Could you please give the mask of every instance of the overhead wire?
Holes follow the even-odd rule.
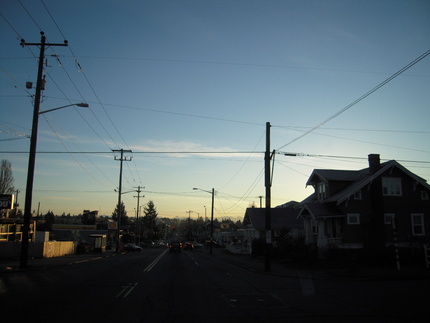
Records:
[[[428,50],[401,69],[385,80],[357,99],[328,118],[324,120],[301,135],[280,147],[276,150],[279,150],[299,140],[325,124],[332,120],[352,107],[372,94],[401,74],[413,66],[426,57],[430,54],[430,50]]]
[[[58,139],[62,144],[67,151],[71,154],[73,159],[77,162],[80,167],[83,168],[86,173],[89,173],[85,167],[75,158],[73,153],[70,152],[70,150],[51,124],[49,120],[45,114],[44,115],[45,119]],[[111,186],[107,185],[103,183],[101,184],[103,185],[110,188],[115,186],[109,177],[103,172],[101,170],[89,157],[88,159],[88,154],[80,154],[83,155],[88,162],[92,164],[94,168],[98,170],[111,184]],[[74,141],[70,140],[70,136],[68,136],[62,128],[56,123],[54,118],[51,116],[49,117],[56,125],[70,141],[74,147],[75,146],[80,152],[79,148]],[[93,173],[89,175],[94,178]],[[102,182],[96,179],[97,182],[101,183]]]
[[[79,71],[81,72],[99,103],[102,108],[116,131],[128,149],[129,147],[125,140],[119,131],[105,108],[91,83],[86,75],[75,54],[71,46],[69,45],[69,49],[74,58],[75,64],[79,67]],[[60,27],[53,16],[43,0],[41,0],[44,7],[48,14],[62,36],[66,39],[66,38]],[[95,114],[93,110],[91,110],[93,115],[108,135],[114,144],[119,148],[119,146]],[[69,79],[72,83],[77,91],[83,99],[83,96],[65,69],[63,68],[67,75]],[[137,169],[137,165],[134,163],[136,170],[136,174],[140,180],[140,175]],[[55,53],[55,57],[59,62],[59,57]],[[89,123],[85,120],[90,127],[95,132],[94,128],[88,124]],[[130,169],[130,173],[134,179],[134,177]],[[103,140],[102,140],[105,144],[107,143]],[[100,138],[100,136],[96,133]]]
[[[247,163],[253,154],[254,153],[250,153],[247,157],[245,161],[243,162],[239,168],[231,178],[227,182],[227,183],[220,187],[222,188],[219,189],[223,189],[224,188],[232,182],[233,180],[240,172]],[[263,133],[255,145],[252,151],[255,152],[257,147],[261,141],[265,134],[265,132],[263,132]]]
[[[91,177],[101,184],[105,185],[96,178],[89,172],[82,165],[75,157],[70,151],[65,144],[58,135],[53,127],[46,118],[44,115],[46,121],[58,139],[65,148],[70,154],[77,164]],[[81,92],[61,61],[58,55],[53,51],[52,47],[50,47],[53,53],[50,57],[54,57],[67,76],[69,80],[73,85],[75,89],[81,97],[83,102],[86,101],[83,96]],[[67,96],[55,80],[50,74],[44,65],[44,73],[52,81],[67,100],[71,103],[71,100],[67,98]],[[41,27],[20,0],[19,2],[21,6],[39,30],[42,31]],[[102,137],[101,137],[76,108],[75,110],[99,138],[109,147]],[[42,3],[52,20],[63,37],[66,38],[50,12],[46,5],[42,0]],[[20,34],[6,18],[2,13],[1,16],[11,28],[17,35],[18,40],[22,38]],[[106,129],[92,110],[91,111],[102,127],[111,138],[113,142],[115,142]],[[38,61],[38,57],[32,52],[30,47],[26,46],[30,51],[33,57]],[[89,162],[95,165],[88,157],[86,157]],[[73,55],[75,56],[72,50],[70,49]],[[28,91],[26,92],[32,97]],[[79,66],[79,62],[76,62]]]
[[[77,59],[76,55],[74,53],[70,44],[67,45],[69,46],[67,46],[73,57],[75,62],[79,67],[81,72],[90,88],[110,120],[116,130],[118,131],[112,121],[106,110],[101,103],[99,98],[97,94],[85,74]],[[56,21],[46,5],[43,0],[41,0],[42,3],[45,9],[53,22],[64,39],[66,39],[65,35],[64,34]],[[109,137],[116,146],[119,147],[119,146],[113,138],[110,133],[105,127],[95,113],[90,109],[92,114]],[[78,93],[80,94],[83,100],[83,96],[79,90],[76,85],[71,79],[68,73],[65,71]],[[55,55],[56,58],[59,59],[58,55]],[[104,143],[109,147],[105,141],[103,140]],[[97,134],[100,139],[102,137]],[[91,128],[94,130],[92,127]]]
[[[113,60],[143,61],[156,62],[186,63],[189,64],[201,64],[224,65],[243,66],[262,67],[275,68],[294,69],[315,70],[336,72],[359,73],[367,74],[384,75],[390,75],[390,73],[384,72],[365,71],[357,70],[353,70],[339,69],[318,67],[300,66],[292,66],[277,64],[251,63],[238,62],[220,61],[187,60],[173,59],[168,59],[137,57],[119,57],[97,56],[80,56],[88,59]],[[408,76],[421,77],[429,78],[428,75],[415,75],[408,74]]]
[[[82,164],[74,155],[75,154],[70,153],[70,155],[73,159],[79,166],[81,169],[98,183],[108,188],[110,188],[113,186],[110,186],[98,180],[91,172],[86,169]],[[69,152],[69,150],[67,146],[57,133],[54,128],[51,124],[48,119],[44,114],[43,116],[50,127],[56,136],[57,138],[66,150]]]
[[[313,131],[312,134],[313,135],[323,136],[327,137],[356,142],[365,143],[380,146],[386,147],[395,148],[412,151],[423,152],[427,153],[430,152],[430,151],[419,149],[412,148],[408,147],[404,147],[393,145],[384,144],[375,142],[356,139],[346,137],[342,136],[343,137],[333,135],[325,134]],[[304,131],[297,130],[293,130],[298,132],[302,132]],[[310,134],[310,132],[304,132],[304,134]],[[279,151],[283,148],[282,147],[278,149],[276,150]],[[285,147],[286,145],[282,146]]]
[[[347,128],[325,127],[321,127],[318,129],[322,130],[347,131],[370,132],[394,133],[404,133],[425,134],[430,134],[430,131],[410,130],[388,129],[374,129],[352,128]],[[289,129],[297,131],[303,131],[298,129],[309,129],[313,127],[297,126],[282,126],[278,125],[275,127]]]

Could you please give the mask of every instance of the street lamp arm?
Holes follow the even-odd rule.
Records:
[[[89,106],[89,104],[85,103],[78,103],[74,104],[71,104],[55,108],[43,111],[39,111],[38,113],[39,115],[42,114],[53,111],[61,109],[72,106],[75,106],[88,108]]]
[[[134,189],[133,191],[121,192],[121,196],[123,194],[132,193],[130,192],[135,192]],[[119,191],[116,189],[113,190],[118,193]]]
[[[212,191],[210,191],[203,189],[194,187],[193,190],[198,190],[206,192],[210,194],[212,194]]]

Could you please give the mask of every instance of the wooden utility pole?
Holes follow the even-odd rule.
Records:
[[[271,271],[271,251],[272,243],[271,220],[271,187],[270,164],[271,159],[270,144],[270,126],[271,128],[269,121],[266,124],[266,140],[265,163],[265,190],[266,196],[265,203],[266,201],[265,218],[266,241],[265,250],[265,271]]]
[[[136,218],[136,225],[135,234],[137,237],[137,243],[141,242],[140,241],[140,230],[139,221],[140,203],[140,197],[146,197],[143,195],[144,196],[140,196],[141,190],[141,186],[138,186],[138,189],[135,191],[139,194],[138,195],[133,197],[137,197],[137,201]]]
[[[36,153],[37,137],[39,112],[41,97],[41,91],[44,90],[43,68],[45,57],[45,48],[51,46],[68,46],[68,41],[64,39],[64,43],[58,44],[46,43],[46,37],[44,36],[44,32],[40,32],[41,36],[41,43],[26,43],[24,39],[21,39],[21,47],[30,46],[37,46],[40,48],[40,52],[38,64],[38,69],[37,82],[34,100],[34,104],[32,128],[31,136],[29,157],[26,190],[24,212],[24,219],[22,231],[22,236],[20,260],[20,267],[24,268],[28,266],[29,235],[31,218],[32,198],[34,175]]]
[[[121,206],[122,176],[122,169],[123,161],[131,161],[131,157],[127,158],[128,157],[124,157],[124,152],[129,153],[133,152],[131,150],[127,150],[122,149],[118,150],[111,150],[115,153],[116,152],[120,152],[120,159],[115,156],[115,160],[119,160],[120,162],[120,166],[119,185],[118,196],[117,217],[118,217],[117,222],[117,235],[116,252],[120,251],[119,247],[120,241],[120,230],[122,211]]]

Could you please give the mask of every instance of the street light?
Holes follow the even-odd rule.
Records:
[[[29,234],[31,215],[32,194],[33,188],[34,175],[36,152],[37,141],[38,121],[39,115],[41,114],[71,106],[88,107],[90,106],[86,103],[81,103],[71,104],[64,106],[48,110],[43,111],[39,111],[40,100],[35,100],[33,115],[32,130],[31,135],[28,168],[26,188],[26,192],[24,214],[24,221],[22,231],[21,251],[20,258],[20,267],[23,268],[27,267],[29,243]]]
[[[53,111],[61,109],[72,106],[75,106],[88,108],[89,106],[89,104],[85,103],[79,103],[75,104],[71,104],[63,106],[56,108],[51,109],[43,111],[41,111],[38,113],[39,115],[42,114]]]
[[[206,192],[210,194],[212,194],[212,198],[211,213],[211,227],[210,244],[210,254],[212,254],[213,250],[213,224],[214,206],[214,188],[210,191],[194,187],[193,190],[198,190]]]

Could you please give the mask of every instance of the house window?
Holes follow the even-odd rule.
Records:
[[[361,190],[360,190],[354,193],[354,200],[361,200],[362,198]]]
[[[318,235],[319,230],[318,229],[318,224],[316,220],[312,218],[311,220],[312,232],[313,235]]]
[[[427,191],[421,191],[421,199],[424,200],[429,200],[429,192]]]
[[[323,183],[317,183],[317,190],[318,200],[320,201],[326,198],[326,190],[327,192],[326,183],[321,182]]]
[[[355,225],[356,224],[360,224],[360,215],[358,214],[347,214],[347,224],[351,224]]]
[[[411,214],[412,226],[412,234],[415,235],[424,235],[424,219],[423,214]]]
[[[401,178],[386,177],[382,177],[382,185],[383,195],[386,196],[402,196],[401,183]]]
[[[393,222],[395,215],[394,213],[385,213],[384,216],[384,223],[387,224],[391,225]]]

